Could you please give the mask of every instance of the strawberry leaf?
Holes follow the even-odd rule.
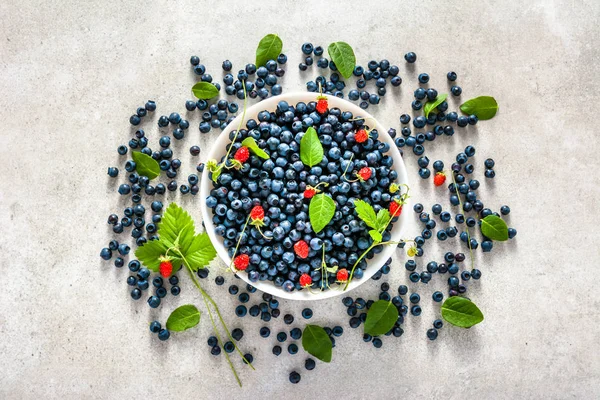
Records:
[[[374,242],[378,243],[382,241],[382,235],[376,230],[370,230],[369,233]]]
[[[354,203],[356,211],[360,219],[364,221],[368,226],[374,229],[378,229],[377,216],[372,206],[368,203],[362,200],[356,200]]]
[[[489,215],[481,220],[481,224],[480,228],[483,235],[492,240],[499,241],[504,241],[508,240],[508,228],[505,222],[501,218],[494,215]]]
[[[205,267],[216,257],[216,251],[211,242],[206,232],[195,236],[185,255],[185,258],[190,268],[194,271]]]
[[[170,248],[174,247],[178,247],[180,252],[185,255],[186,254],[194,239],[195,230],[194,223],[190,215],[175,203],[171,203],[166,210],[158,227],[158,235],[161,241]]]
[[[473,114],[477,116],[481,120],[488,120],[494,117],[499,109],[498,105],[496,101],[493,97],[489,96],[479,96],[481,97],[474,98],[467,101],[460,106],[462,112],[469,115]]]
[[[219,90],[211,83],[202,81],[197,83],[192,87],[192,91],[195,96],[199,99],[206,100],[213,98],[219,95]]]
[[[242,141],[242,145],[245,146],[253,153],[257,156],[264,159],[270,159],[269,154],[268,154],[263,150],[259,147],[254,138],[250,137],[248,137]]]
[[[351,77],[356,64],[356,58],[353,50],[351,46],[344,42],[336,42],[330,44],[328,48],[328,52],[330,56],[336,67],[342,75],[347,79]]]
[[[448,298],[442,305],[441,310],[442,317],[451,324],[460,327],[469,328],[483,321],[484,317],[479,308],[471,301],[465,298],[457,296],[453,296]]]
[[[136,258],[147,268],[155,272],[158,272],[160,264],[159,257],[165,255],[167,251],[168,247],[165,243],[160,240],[152,240],[137,248],[135,252]]]
[[[391,217],[390,212],[386,209],[382,209],[378,212],[377,217],[377,230],[380,231],[386,228],[390,221]]]
[[[269,34],[262,38],[256,50],[256,61],[255,63],[257,67],[263,66],[270,60],[275,60],[281,52],[283,44],[281,40],[278,35],[274,34]]]
[[[174,310],[167,319],[166,326],[168,330],[173,331],[181,332],[191,328],[197,325],[200,321],[200,311],[194,305],[189,304],[178,307]]]
[[[304,350],[321,361],[329,363],[332,357],[332,348],[333,348],[331,340],[326,332],[322,327],[315,325],[307,325],[304,330],[302,336],[302,345]]]

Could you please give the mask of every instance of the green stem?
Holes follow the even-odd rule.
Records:
[[[232,258],[230,266],[230,268],[234,273],[236,272],[233,267],[234,263],[234,259],[236,255],[240,245],[241,243],[243,233],[244,235],[245,229],[246,229],[251,217],[251,215],[249,214],[246,221],[242,231],[240,235],[240,237],[236,245]]]
[[[468,241],[467,242],[469,249],[470,253],[471,267],[472,270],[474,267],[474,258],[472,249],[471,244],[471,239],[468,225],[466,225],[466,229]],[[464,211],[460,193],[457,186],[454,175],[454,171],[450,170],[453,182],[459,202],[459,205],[460,209]]]
[[[345,291],[348,287],[350,283],[352,280],[354,272],[356,268],[360,262],[367,254],[367,253],[375,247],[380,245],[397,244],[401,242],[388,241],[386,242],[372,243],[369,248],[366,249],[355,263],[350,273],[349,277],[343,290]]]

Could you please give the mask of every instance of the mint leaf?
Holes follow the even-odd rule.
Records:
[[[264,159],[268,159],[271,157],[266,152],[259,147],[254,138],[250,137],[247,137],[247,138],[243,140],[241,144],[246,147],[253,153],[257,156]]]
[[[321,361],[329,363],[332,357],[332,342],[325,330],[321,327],[314,325],[307,325],[304,329],[302,336],[302,345],[304,350]]]
[[[376,230],[371,230],[370,229],[369,234],[375,243],[376,241],[377,243],[382,241],[382,235]]]
[[[427,118],[428,117],[430,112],[437,112],[435,111],[434,111],[437,107],[445,101],[448,95],[446,94],[441,94],[437,96],[435,100],[431,102],[427,102],[423,108],[425,117]]]
[[[477,324],[483,321],[484,317],[482,313],[476,305],[469,300],[465,298],[457,296],[453,296],[446,299],[441,308],[442,317],[451,324],[459,327],[468,328]]]
[[[391,330],[398,319],[399,314],[397,308],[390,301],[380,300],[372,304],[368,312],[364,326],[364,333],[374,336],[382,335]]]
[[[159,257],[165,255],[167,251],[168,247],[166,244],[159,240],[152,240],[137,248],[135,252],[136,258],[147,268],[155,272],[159,271],[160,262]]]
[[[195,236],[185,255],[185,258],[190,268],[194,271],[205,267],[216,257],[216,251],[210,240],[207,233],[205,232]]]
[[[193,327],[197,325],[200,321],[200,311],[193,305],[189,304],[187,305],[183,305],[177,308],[171,313],[166,322],[166,326],[169,331],[178,331],[176,332],[184,331]]]
[[[464,103],[460,107],[461,111],[466,114],[470,115],[472,114],[477,116],[481,120],[488,120],[494,117],[499,109],[498,105],[496,101],[493,97],[489,96],[481,96],[469,100]]]
[[[161,171],[158,162],[151,157],[143,153],[136,151],[132,151],[132,158],[136,165],[136,170],[139,175],[146,176],[151,180],[159,176]]]
[[[300,145],[300,157],[302,162],[307,166],[312,167],[318,164],[322,161],[324,153],[323,147],[319,140],[316,130],[312,127],[309,127],[304,135],[301,140]]]
[[[354,203],[356,211],[360,219],[364,221],[368,226],[374,229],[378,229],[377,216],[372,206],[368,203],[362,200],[355,200]]]
[[[390,212],[386,209],[381,209],[377,214],[377,227],[376,229],[380,231],[384,229],[389,224],[391,217]]]
[[[329,45],[328,49],[328,53],[340,73],[347,79],[352,75],[354,69],[356,64],[356,60],[354,52],[351,46],[344,42],[336,42]]]
[[[330,197],[322,193],[314,196],[311,200],[309,206],[309,216],[311,225],[314,232],[318,233],[330,222],[334,215],[336,207],[334,202],[331,197]]]
[[[219,95],[219,91],[212,83],[206,82],[198,82],[192,87],[192,91],[194,95],[199,99],[206,100],[211,99]]]
[[[256,68],[264,65],[270,60],[276,60],[279,54],[281,53],[283,44],[281,40],[278,35],[274,34],[268,34],[261,39],[256,50]]]
[[[180,252],[185,255],[187,252],[194,239],[195,230],[194,223],[190,215],[175,203],[171,203],[167,208],[158,226],[158,236],[160,237],[160,241],[165,243],[169,247],[178,247]]]
[[[499,241],[504,241],[508,240],[508,228],[505,222],[500,218],[494,215],[489,215],[481,220],[481,226],[480,226],[482,234],[492,240]]]

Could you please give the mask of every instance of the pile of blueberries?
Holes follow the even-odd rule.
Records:
[[[337,108],[331,108],[323,113],[316,112],[316,102],[289,104],[282,100],[274,111],[264,110],[258,114],[258,122],[251,118],[235,137],[237,131],[232,131],[232,155],[241,145],[241,141],[248,137],[254,138],[260,148],[269,154],[269,159],[265,160],[253,155],[238,169],[226,169],[218,178],[205,203],[212,209],[216,233],[224,238],[224,244],[233,258],[237,242],[241,239],[238,254],[249,254],[250,264],[246,271],[251,282],[268,280],[287,291],[300,290],[299,276],[303,274],[310,274],[315,288],[328,288],[323,284],[320,268],[322,261],[322,246],[325,246],[325,260],[328,266],[352,268],[362,252],[373,243],[366,226],[354,213],[354,200],[361,199],[371,204],[377,213],[382,208],[387,209],[394,195],[389,192],[390,184],[397,180],[397,172],[392,169],[393,159],[388,155],[389,145],[378,140],[379,133],[373,129],[367,142],[357,143],[354,134],[361,129],[367,129],[364,120]],[[309,186],[318,188],[332,197],[337,207],[331,224],[315,235],[310,223],[308,213],[309,200],[302,195]],[[316,166],[308,167],[300,160],[299,145],[307,127],[315,127],[324,150],[323,160]],[[250,210],[259,204],[266,212],[262,233],[255,227],[249,227],[241,234]],[[293,247],[301,239],[311,246],[308,257],[302,260],[294,252]],[[366,166],[371,171],[370,178],[362,181],[357,179],[357,172]],[[368,263],[363,258],[353,276],[360,280]],[[377,247],[367,254],[368,260],[383,249]],[[383,235],[383,241],[390,239],[391,223]],[[328,277],[329,285],[335,284],[335,274]]]

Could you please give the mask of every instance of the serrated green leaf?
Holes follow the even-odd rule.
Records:
[[[195,236],[185,255],[186,260],[190,268],[194,271],[205,267],[216,257],[216,251],[210,240],[209,235],[205,232]]]
[[[189,304],[187,305],[183,305],[175,309],[170,315],[166,323],[166,326],[169,331],[175,331],[179,332],[184,331],[193,327],[197,325],[200,321],[200,313],[196,306]]]
[[[312,127],[309,127],[302,138],[300,144],[300,157],[302,162],[307,166],[312,167],[318,164],[322,161],[324,153],[323,147],[319,140],[316,130]]]
[[[481,120],[488,120],[494,117],[499,109],[498,105],[496,101],[493,97],[489,96],[480,96],[475,98],[474,98],[467,101],[460,106],[461,111],[466,114],[470,115],[472,114],[477,116]]]
[[[357,213],[359,218],[365,222],[368,226],[374,229],[378,229],[377,216],[373,208],[370,204],[362,200],[356,200],[354,203],[355,209]]]
[[[270,60],[276,60],[279,54],[281,53],[283,44],[281,39],[275,34],[268,34],[262,38],[257,47],[256,52],[256,68],[264,65]]]
[[[219,90],[211,83],[202,81],[197,83],[192,87],[192,91],[194,95],[199,99],[204,100],[208,100],[213,98],[219,95]]]
[[[373,240],[374,242],[378,243],[382,241],[382,235],[376,230],[369,230],[369,234]]]
[[[159,176],[161,171],[158,162],[151,157],[141,152],[135,151],[132,154],[132,158],[136,165],[136,170],[138,174],[142,176],[147,176],[151,180]]]
[[[364,333],[374,336],[383,335],[392,329],[398,318],[398,311],[395,305],[394,305],[389,301],[379,300],[373,303],[368,312],[364,326]]]
[[[171,203],[167,208],[158,226],[158,235],[161,241],[165,243],[169,247],[178,247],[180,252],[185,255],[188,253],[188,250],[194,239],[195,229],[194,223],[190,215],[175,203]]]
[[[489,215],[481,220],[481,226],[480,226],[482,234],[492,240],[499,241],[504,241],[508,240],[508,229],[507,225],[501,218],[494,215]]]
[[[264,159],[268,159],[271,157],[266,152],[259,147],[254,138],[250,137],[248,137],[242,141],[242,145],[245,146],[253,153],[257,156]]]
[[[155,272],[159,271],[160,262],[159,258],[167,253],[168,246],[160,240],[153,240],[147,242],[141,246],[136,249],[135,254],[136,258],[147,268]]]
[[[323,229],[324,229],[334,216],[336,207],[332,198],[322,193],[321,193],[314,196],[311,200],[309,206],[309,217],[312,228],[315,233],[319,233]]]
[[[453,296],[446,299],[441,308],[442,317],[451,324],[459,327],[468,328],[477,324],[484,320],[484,316],[477,306],[472,302],[465,298],[457,296]]]
[[[441,104],[445,101],[448,95],[446,94],[439,94],[434,101],[428,102],[427,102],[423,108],[425,117],[428,118],[430,112],[434,111]]]
[[[377,227],[376,229],[380,231],[384,229],[389,223],[391,219],[390,212],[386,209],[381,209],[377,214]]]
[[[351,46],[344,42],[337,42],[329,44],[328,51],[330,57],[334,63],[339,72],[347,79],[352,75],[354,69],[356,64],[356,60],[354,52]]]
[[[333,346],[330,337],[323,328],[315,325],[307,325],[304,329],[302,336],[302,345],[304,350],[321,361],[329,363],[332,357],[332,350]]]

